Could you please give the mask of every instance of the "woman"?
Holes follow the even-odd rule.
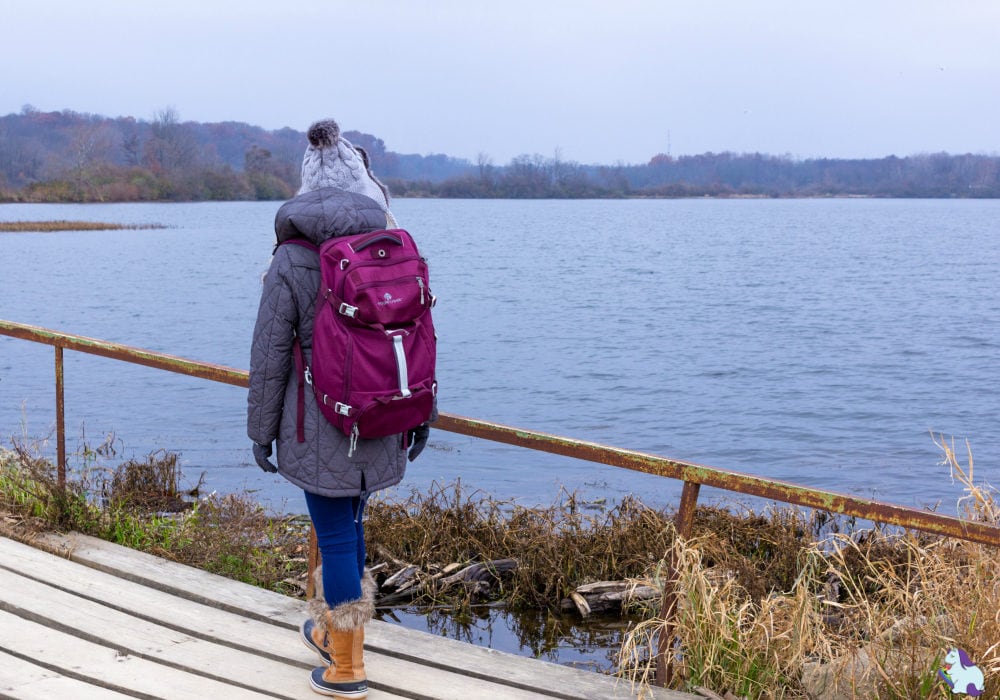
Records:
[[[300,344],[307,367],[311,362],[313,320],[320,277],[317,253],[309,246],[279,244],[299,237],[317,246],[330,237],[363,233],[398,226],[389,210],[386,188],[372,175],[365,152],[342,137],[335,120],[324,120],[311,125],[302,167],[302,185],[296,196],[279,209],[275,222],[278,245],[265,279],[252,345],[248,405],[248,432],[257,464],[266,471],[275,471],[303,489],[324,564],[317,574],[317,598],[309,602],[311,617],[302,624],[302,639],[330,665],[313,670],[310,683],[316,692],[337,697],[362,698],[368,693],[363,661],[364,624],[373,616],[375,585],[365,568],[363,512],[368,493],[400,483],[408,456],[413,461],[426,444],[429,429],[426,423],[409,434],[360,441],[351,449],[350,438],[322,417],[311,389],[300,390],[294,355],[296,341]],[[277,440],[277,468],[269,461],[273,441]]]

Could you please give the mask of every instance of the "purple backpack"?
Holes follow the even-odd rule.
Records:
[[[351,438],[351,452],[358,438],[383,437],[406,432],[427,421],[432,413],[437,387],[435,375],[436,337],[430,312],[435,300],[430,291],[427,265],[407,230],[393,229],[327,239],[319,247],[298,238],[289,241],[318,251],[321,280],[314,318],[311,366],[306,366],[299,342],[295,344],[296,367],[299,373],[298,440],[304,442],[303,413],[304,384],[311,385],[323,416]]]

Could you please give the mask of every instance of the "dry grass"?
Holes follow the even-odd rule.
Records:
[[[758,698],[798,698],[796,674],[808,652],[816,647],[818,641],[811,637],[817,623],[808,574],[797,580],[788,594],[752,599],[731,572],[708,566],[701,550],[702,539],[692,538],[686,541],[676,540],[668,555],[676,565],[673,581],[679,596],[674,632],[673,687],[691,689],[699,687],[709,688],[721,694],[728,691],[739,697]],[[653,655],[663,624],[656,616],[657,610],[650,610],[647,619],[635,626],[626,637],[618,660],[624,674],[641,686],[651,683],[654,675]],[[664,586],[668,569],[665,564],[654,579],[645,582]]]
[[[0,232],[44,232],[69,231],[118,230],[138,230],[161,229],[166,227],[159,224],[127,224],[81,221],[54,220],[56,221],[0,221]]]
[[[861,530],[856,523],[784,507],[758,512],[699,507],[690,539],[676,539],[671,514],[628,499],[612,509],[594,508],[568,493],[549,508],[527,508],[452,484],[399,500],[372,499],[366,524],[371,564],[415,564],[429,575],[449,564],[518,559],[519,567],[504,575],[489,595],[512,608],[544,610],[556,620],[560,602],[579,585],[595,581],[628,579],[662,588],[671,556],[677,564],[673,581],[678,592],[673,687],[688,689],[702,687],[744,698],[901,699],[951,697],[937,675],[946,648],[963,647],[987,676],[985,697],[998,697],[1000,682],[1000,557],[988,546],[879,528]],[[107,468],[114,450],[107,444],[85,451],[67,487],[57,487],[52,465],[26,449],[0,450],[0,508],[21,527],[76,529],[255,584],[300,595],[306,567],[307,520],[271,516],[246,495],[196,497],[178,491],[176,461],[165,453]],[[652,679],[652,651],[663,625],[653,607],[630,617],[639,620],[626,635],[617,666],[641,687]],[[963,518],[1000,524],[1000,506],[993,489],[974,480],[971,452],[964,467],[951,444],[940,441],[945,463],[966,492],[959,504]],[[473,600],[450,594],[446,600],[430,585],[424,600],[468,611]],[[178,501],[190,506],[178,512],[163,512]]]
[[[498,501],[482,493],[463,491],[460,482],[447,486],[435,486],[426,494],[413,493],[404,501],[375,500],[370,504],[366,532],[373,560],[413,564],[429,572],[455,562],[460,564],[515,558],[519,566],[504,577],[495,594],[513,608],[558,609],[560,602],[584,582],[639,576],[650,568],[669,544],[671,536],[665,526],[670,517],[629,498],[611,510],[585,510],[571,493],[550,507],[528,508],[504,501]]]
[[[686,688],[707,687],[720,694],[727,691],[746,698],[898,699],[945,698],[953,696],[936,674],[947,648],[962,647],[986,675],[985,697],[998,698],[1000,678],[1000,558],[994,548],[963,541],[876,529],[834,534],[800,551],[796,579],[786,588],[761,597],[749,594],[734,572],[711,564],[707,551],[713,542],[703,536],[676,543],[671,551],[679,565],[674,582],[679,592],[673,686]],[[960,502],[963,518],[1000,525],[1000,507],[992,487],[974,483],[971,452],[963,468],[952,444],[939,442],[953,477],[963,485],[966,495]],[[640,686],[652,680],[652,653],[663,623],[651,617],[635,627],[624,643],[619,663]]]
[[[199,485],[185,493],[178,489],[180,476],[175,454],[155,452],[143,460],[128,460],[115,467],[106,466],[116,456],[111,437],[95,449],[83,447],[63,486],[59,485],[55,465],[15,440],[13,450],[0,450],[0,533],[29,541],[34,533],[47,530],[78,531],[270,589],[299,594],[303,593],[307,564],[308,520],[270,515],[247,494],[197,496]]]
[[[463,489],[460,482],[446,486],[434,485],[428,493],[412,493],[404,500],[372,500],[366,526],[370,557],[394,566],[413,564],[430,573],[449,564],[517,559],[520,566],[504,578],[499,595],[511,607],[558,610],[562,601],[580,585],[596,581],[642,578],[655,568],[674,541],[673,512],[647,507],[634,497],[627,497],[610,510],[579,502],[573,493],[564,493],[560,501],[548,507],[526,507]],[[720,507],[697,507],[693,529],[710,569],[729,572],[751,596],[763,596],[776,589],[785,591],[797,577],[801,552],[809,547],[818,533],[833,522],[828,516],[807,516],[793,509],[772,509],[763,514],[736,512]]]

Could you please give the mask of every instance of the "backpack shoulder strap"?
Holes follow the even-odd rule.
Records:
[[[299,443],[305,442],[304,427],[305,395],[305,383],[312,383],[309,374],[309,370],[305,363],[304,353],[298,335],[296,335],[293,345],[293,353],[297,376],[297,400],[296,411],[297,417],[296,436]]]
[[[311,384],[310,369],[306,366],[303,350],[299,336],[296,335],[293,345],[293,353],[298,381],[296,414],[297,428],[296,432],[297,442],[305,442],[304,427],[304,416],[305,406],[304,402],[305,384]],[[319,253],[319,247],[310,241],[303,238],[294,238],[279,242],[275,246],[275,252],[280,245],[293,244],[304,247]]]
[[[277,251],[277,250],[281,245],[292,244],[298,245],[309,249],[319,253],[319,246],[303,238],[292,238],[284,241],[280,241],[275,244],[272,254]]]

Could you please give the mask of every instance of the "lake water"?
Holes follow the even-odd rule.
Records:
[[[394,201],[397,219],[415,235],[431,265],[439,343],[440,409],[449,412],[908,505],[940,504],[951,513],[962,491],[950,480],[930,431],[972,445],[977,477],[1000,483],[1000,201],[842,200]],[[165,224],[163,230],[0,234],[0,317],[245,369],[262,274],[269,261],[277,203],[202,203],[196,204],[0,205],[0,220],[70,219]],[[114,432],[123,455],[140,457],[160,447],[177,452],[192,484],[204,472],[208,490],[252,489],[277,508],[304,512],[302,496],[279,477],[263,474],[253,464],[244,430],[245,390],[75,353],[66,353],[66,411],[70,450]],[[434,431],[427,452],[409,468],[403,491],[461,478],[465,485],[525,504],[553,502],[564,487],[594,501],[636,492],[648,505],[674,505],[681,487],[672,481]],[[54,422],[52,348],[0,337],[0,435],[49,436]],[[707,489],[704,500],[724,496]]]

